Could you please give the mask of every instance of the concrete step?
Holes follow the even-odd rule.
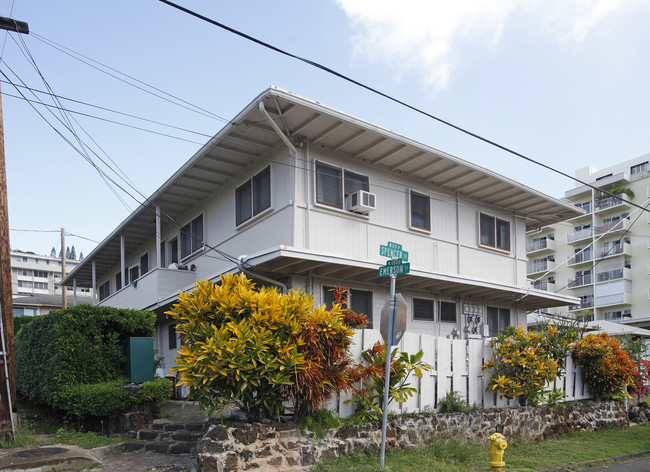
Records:
[[[195,441],[143,441],[130,441],[123,443],[118,447],[124,452],[131,452],[143,449],[148,452],[164,454],[196,454],[197,442]]]

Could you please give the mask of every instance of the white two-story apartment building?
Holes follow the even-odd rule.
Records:
[[[331,286],[346,285],[352,309],[366,314],[374,328],[379,328],[381,308],[389,296],[389,277],[379,277],[378,269],[388,261],[380,255],[380,246],[394,241],[409,253],[410,273],[397,276],[397,291],[402,293],[408,305],[407,331],[463,337],[488,336],[511,324],[525,324],[528,310],[577,304],[576,297],[551,293],[527,285],[526,231],[580,215],[583,211],[490,171],[400,135],[283,90],[271,88],[260,94],[116,229],[64,279],[65,285],[94,288],[96,303],[118,307],[154,310],[159,316],[156,347],[170,366],[178,342],[171,321],[164,315],[181,291],[190,290],[197,279],[219,280],[220,273],[244,271],[259,284],[273,284],[281,290],[297,289],[312,293],[318,305],[332,301]]]

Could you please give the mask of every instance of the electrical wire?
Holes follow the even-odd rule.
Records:
[[[194,134],[203,137],[212,138],[212,135],[173,125],[168,124],[158,121],[142,117],[132,114],[97,105],[67,97],[59,95],[53,95],[48,92],[28,87],[24,87],[33,92],[55,97],[61,100],[67,101],[101,110],[142,121],[166,127],[191,134]],[[95,115],[90,115],[75,111],[70,112],[98,119],[103,119]],[[110,120],[106,120],[112,123],[123,124],[123,123]],[[7,96],[18,98],[22,98],[8,93]],[[5,81],[0,81],[5,83]]]
[[[31,31],[30,35],[47,45],[97,70],[139,90],[191,111],[226,123],[230,123],[230,121],[219,115],[189,102],[134,77],[120,71],[64,46],[57,43]],[[140,87],[119,76],[125,77],[145,87]],[[115,74],[111,74],[102,68],[115,72]]]
[[[62,109],[68,113],[69,113],[97,120],[113,124],[148,133],[194,144],[200,145],[204,142],[195,141],[188,139],[153,130],[102,117],[78,111],[67,109]],[[60,109],[58,105],[47,104],[37,100],[25,99],[28,101],[42,105],[47,107]],[[19,96],[3,92],[3,95],[9,97],[23,100],[23,98]],[[200,135],[209,136],[202,133],[195,133]],[[167,127],[171,125],[163,125]],[[144,118],[138,118],[144,120]]]
[[[529,162],[533,163],[581,184],[600,191],[611,196],[616,196],[605,190],[601,189],[559,170],[524,155],[492,140],[454,124],[403,101],[319,63],[294,54],[235,29],[168,0],[159,0],[159,1],[190,15],[264,47],[278,53],[309,65],[373,93],[454,129],[460,132]],[[630,202],[630,205],[635,206],[645,211],[650,210]]]

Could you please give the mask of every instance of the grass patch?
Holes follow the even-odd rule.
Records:
[[[50,409],[19,400],[17,406],[20,419],[20,426],[17,430],[13,440],[0,442],[0,448],[38,447],[61,443],[78,446],[87,449],[109,445],[124,441],[125,437],[115,437],[111,438],[92,432],[77,432],[65,427],[62,414],[55,412]]]
[[[512,472],[532,472],[550,469],[556,467],[577,464],[629,454],[650,451],[650,423],[619,430],[609,429],[596,432],[578,432],[537,443],[522,443],[511,445],[506,449],[504,457],[508,470]],[[468,443],[450,439],[435,442],[423,448],[404,450],[386,454],[385,469],[379,468],[379,458],[360,455],[348,458],[342,458],[315,465],[311,470],[315,472],[341,472],[345,471],[366,472],[451,472],[488,471],[488,448],[476,443]]]

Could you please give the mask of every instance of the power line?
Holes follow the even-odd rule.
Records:
[[[191,111],[226,123],[231,121],[199,106],[195,105],[172,94],[164,91],[156,87],[91,58],[46,38],[32,31],[31,35],[45,44],[95,69],[120,81],[144,92]],[[140,87],[119,76],[125,77],[145,87]],[[114,74],[106,71],[108,70],[116,73]]]
[[[204,143],[157,131],[102,117],[78,111],[67,109],[68,108],[62,109],[56,105],[48,104],[38,100],[32,100],[8,93],[3,93],[5,96],[19,99],[45,106],[45,107],[56,108],[67,112],[73,114],[113,124],[157,135],[198,145],[202,145]],[[171,126],[156,122],[155,122],[154,123],[166,126]],[[205,136],[209,136],[202,133],[196,133]],[[138,119],[146,120],[143,117]],[[188,129],[183,131],[191,132]],[[138,117],[130,116],[136,118]]]
[[[617,196],[608,191],[601,189],[557,169],[526,156],[503,145],[445,120],[372,87],[317,62],[307,59],[284,50],[205,16],[167,0],[159,0],[159,1],[197,18],[278,53],[307,64],[355,85],[427,117],[499,149],[556,173],[591,188],[612,196]],[[646,211],[650,210],[630,202],[631,205]]]
[[[98,105],[93,104],[83,101],[59,95],[55,95],[48,92],[36,89],[31,87],[18,86],[22,88],[28,88],[30,91],[54,97],[61,100],[68,101],[78,104],[94,108],[123,116],[170,128],[208,138],[212,138],[212,135],[173,125],[168,124],[155,120],[150,119]],[[89,115],[76,111],[71,112],[98,119],[104,119],[94,115]],[[5,94],[8,96],[18,98],[22,98],[17,96],[9,94]],[[124,123],[106,120],[113,123],[122,124]],[[145,129],[144,131],[150,131]],[[6,83],[5,81],[0,81]]]

